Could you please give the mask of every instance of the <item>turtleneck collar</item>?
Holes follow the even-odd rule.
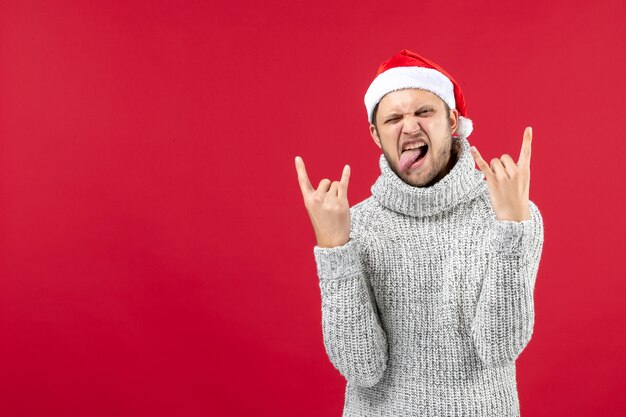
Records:
[[[457,161],[449,173],[439,181],[430,187],[414,187],[401,180],[390,168],[383,154],[379,161],[381,174],[371,189],[373,197],[382,205],[391,210],[407,215],[417,217],[430,216],[447,210],[463,202],[470,201],[488,189],[482,172],[475,168],[475,163],[470,152],[470,146],[466,138],[453,137],[453,141],[459,141]]]

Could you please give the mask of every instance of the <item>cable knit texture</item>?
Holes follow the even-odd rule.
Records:
[[[351,208],[350,241],[343,246],[332,248],[314,248],[322,300],[322,324],[324,343],[330,361],[346,379],[344,417],[393,416],[465,416],[495,417],[520,416],[515,361],[531,338],[534,320],[533,291],[543,244],[543,221],[536,205],[530,202],[531,219],[520,222],[497,220],[491,206],[486,182],[481,171],[476,168],[466,139],[454,138],[459,149],[457,162],[448,175],[430,188],[411,187],[395,175],[381,154],[380,161],[381,175],[372,187],[372,196]]]

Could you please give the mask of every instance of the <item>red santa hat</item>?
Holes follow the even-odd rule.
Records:
[[[367,90],[364,100],[368,115],[368,119],[371,124],[375,107],[386,94],[393,91],[409,88],[415,88],[429,91],[440,97],[451,109],[456,109],[459,113],[459,121],[457,129],[454,134],[465,138],[469,136],[473,129],[472,121],[467,116],[467,110],[463,93],[460,87],[451,75],[438,65],[409,50],[404,49],[380,65],[376,77]]]

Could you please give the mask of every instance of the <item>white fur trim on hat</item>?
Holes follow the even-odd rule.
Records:
[[[378,75],[370,85],[365,95],[364,101],[368,114],[368,119],[371,124],[374,109],[381,99],[390,92],[402,89],[411,88],[416,88],[429,91],[440,97],[451,109],[455,109],[454,87],[451,81],[444,75],[440,72],[431,68],[413,66],[411,67],[394,67]],[[471,120],[465,119],[469,121],[469,130],[471,133]]]

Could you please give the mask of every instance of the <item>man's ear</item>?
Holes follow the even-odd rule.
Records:
[[[453,135],[455,133],[458,127],[459,115],[458,110],[455,109],[451,109],[450,112],[450,121],[449,119],[450,125],[450,129]]]
[[[379,136],[376,128],[374,125],[375,124],[370,124],[370,133],[372,138],[378,147],[382,149]]]

